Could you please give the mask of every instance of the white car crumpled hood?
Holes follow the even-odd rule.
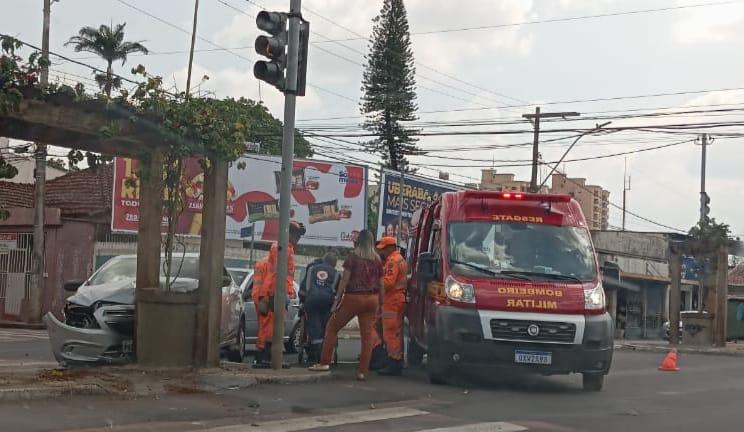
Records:
[[[97,302],[101,302],[133,305],[135,292],[135,279],[126,278],[106,284],[94,285],[84,285],[79,288],[76,293],[67,299],[68,302],[83,306],[90,306]],[[174,292],[185,293],[195,291],[198,287],[198,280],[190,278],[179,278],[171,284],[170,291]],[[161,277],[160,282],[161,288],[165,288],[165,279]]]

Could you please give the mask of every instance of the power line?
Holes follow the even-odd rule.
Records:
[[[177,30],[183,33],[190,35],[192,32],[168,21],[129,3],[124,0],[115,0],[118,2],[155,20],[161,23]],[[251,63],[255,60],[237,53],[229,48],[220,45],[208,39],[201,36],[196,36],[201,40],[209,44],[227,52],[236,57]],[[314,84],[308,83],[307,85],[316,89],[335,96],[339,98],[347,100],[356,104],[356,100],[343,95],[334,91]]]
[[[708,3],[695,4],[651,9],[635,10],[598,14],[549,19],[534,20],[518,22],[455,28],[415,32],[410,32],[411,36],[421,36],[425,35],[449,33],[473,31],[515,27],[531,25],[554,23],[568,22],[622,16],[665,12],[697,8],[728,5],[733,4],[740,3],[739,0]],[[366,38],[358,37],[353,38],[339,39],[332,42],[354,41],[363,40]]]
[[[452,80],[484,92],[525,104],[526,101],[503,94],[490,89],[485,88],[446,73],[438,69],[418,61],[414,61],[416,65],[448,78]],[[304,10],[335,26],[340,28],[365,40],[368,38],[352,29],[340,24],[333,20],[306,6],[302,6]],[[313,33],[327,40],[325,42],[331,42],[357,53],[365,57],[365,53],[355,48],[334,40],[327,36],[316,33]],[[244,0],[248,3],[260,8],[265,9],[265,7],[252,0]],[[423,79],[436,82],[430,78],[427,78],[417,73],[417,75]],[[319,44],[324,43],[322,40],[321,42],[313,43],[314,46],[320,48]],[[455,87],[439,83],[454,89]],[[218,0],[219,2],[224,4],[224,0]],[[467,92],[461,89],[458,89],[460,91]]]
[[[336,53],[319,45],[317,42],[311,42],[311,45],[323,52],[340,59],[348,63],[364,68],[365,64]],[[432,82],[436,84],[456,90],[476,97],[480,95],[430,78],[417,73],[417,78]],[[416,84],[418,88],[422,89],[454,99],[466,102],[471,102],[471,100],[461,97],[433,88],[419,84]],[[223,0],[216,0],[221,4],[243,15],[254,18],[252,15],[230,4]],[[338,43],[342,46],[363,56],[366,55],[361,51]],[[315,31],[313,35],[326,39],[330,39],[329,37]],[[476,104],[486,108],[494,108],[481,103]]]

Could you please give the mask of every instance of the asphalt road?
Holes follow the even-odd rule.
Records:
[[[314,384],[272,385],[225,391],[219,394],[176,395],[153,399],[129,400],[83,397],[46,401],[9,402],[0,404],[0,431],[110,430],[140,431],[144,430],[175,431],[204,430],[227,424],[242,424],[231,431],[298,431],[302,430],[333,431],[425,431],[435,429],[497,431],[521,430],[540,431],[717,431],[740,430],[743,418],[741,403],[744,392],[744,357],[680,355],[680,373],[663,373],[656,370],[663,356],[659,354],[634,352],[616,352],[612,370],[601,393],[583,393],[579,376],[543,377],[502,377],[458,378],[447,386],[430,386],[422,370],[408,370],[403,378],[371,377],[363,384],[354,380],[354,365],[342,363],[334,373],[334,379]],[[19,355],[25,348],[32,356],[42,352],[41,341],[9,343],[0,342],[0,358]],[[356,356],[359,340],[341,341],[341,361],[352,361]]]

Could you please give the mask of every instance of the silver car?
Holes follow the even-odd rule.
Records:
[[[97,363],[127,363],[134,359],[133,337],[135,332],[134,323],[135,301],[136,255],[123,255],[110,259],[85,282],[73,281],[65,283],[64,290],[76,293],[67,299],[64,309],[64,317],[62,322],[49,312],[44,318],[55,358],[61,365],[75,365]],[[245,317],[240,289],[225,268],[222,291],[221,347],[232,361],[242,361],[245,351]],[[198,289],[199,254],[192,253],[174,257],[174,269],[178,269],[178,275],[172,283],[170,289],[176,292],[189,292]],[[161,285],[165,284],[164,278],[161,278]]]
[[[245,336],[247,344],[255,344],[257,339],[258,331],[258,324],[255,306],[251,296],[253,285],[253,270],[242,268],[228,268],[228,270],[236,282],[240,287],[240,291],[244,302],[245,316]],[[295,299],[291,299],[287,315],[285,321],[285,329],[284,334],[285,350],[290,353],[296,353],[300,342],[299,334],[301,330],[299,326],[300,318],[298,313],[299,309],[299,300],[296,295]],[[294,281],[294,289],[297,294],[299,291],[299,285]]]

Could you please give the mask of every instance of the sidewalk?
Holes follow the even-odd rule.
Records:
[[[679,353],[685,353],[732,356],[744,356],[744,343],[736,343],[730,342],[724,347],[718,347],[698,346],[679,344],[676,348]],[[675,347],[671,345],[666,341],[660,340],[625,340],[619,339],[615,341],[615,349],[625,351],[667,352]]]
[[[248,364],[223,362],[219,368],[198,370],[188,368],[174,369],[141,368],[135,365],[119,367],[107,366],[70,369],[43,369],[34,364],[22,365],[6,365],[0,368],[0,401],[17,400],[46,399],[62,396],[103,395],[126,398],[157,397],[167,394],[221,393],[263,384],[274,384],[316,382],[331,377],[330,373],[311,372],[304,368],[296,367],[279,371],[268,369],[254,369]]]

